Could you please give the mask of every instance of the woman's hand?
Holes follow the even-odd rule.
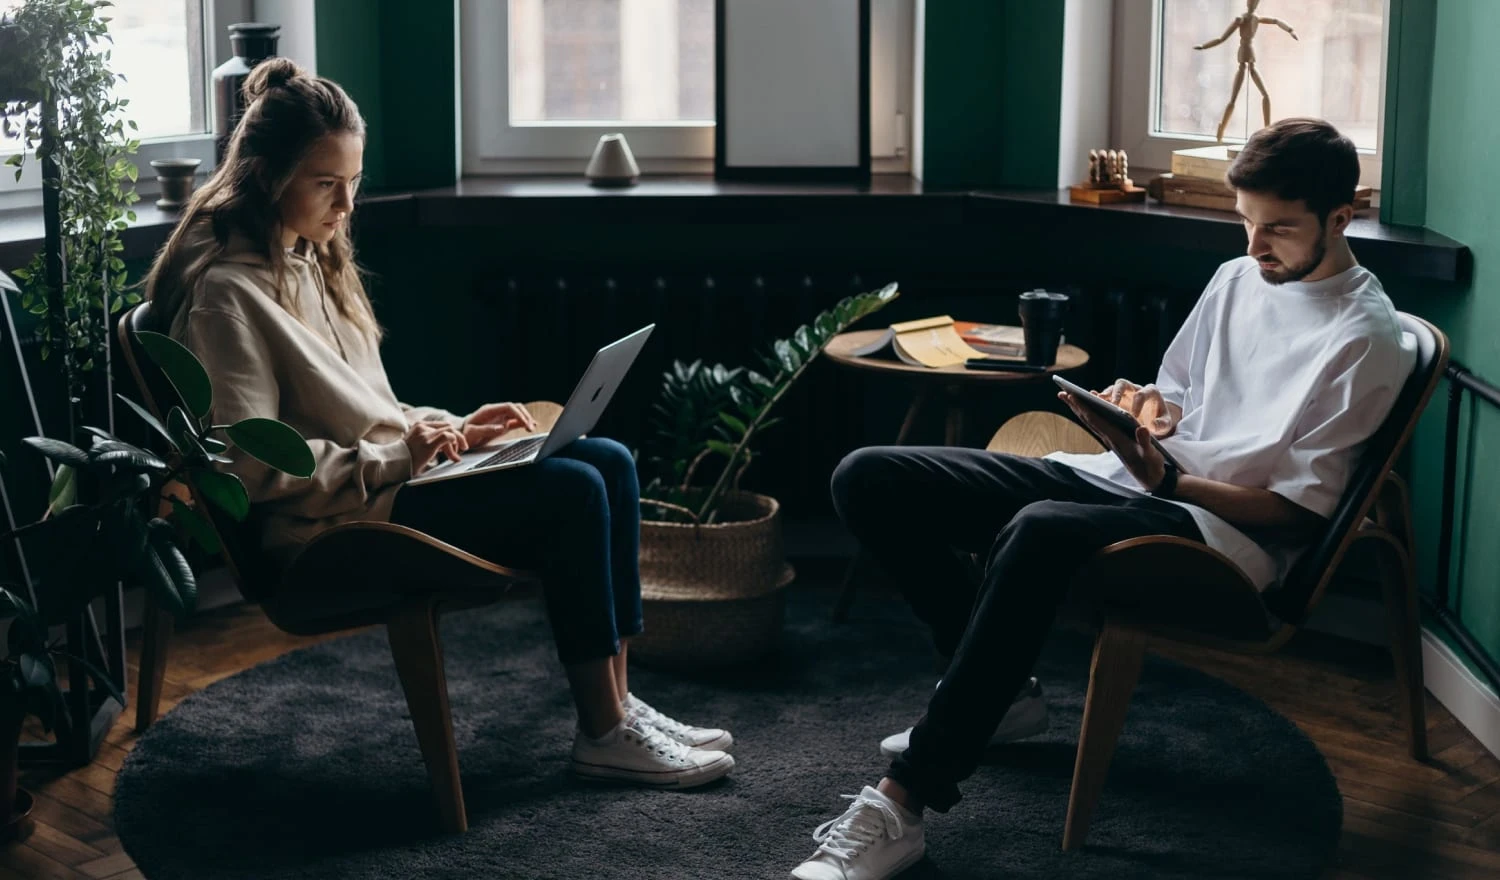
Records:
[[[455,461],[470,445],[461,431],[448,422],[424,420],[415,422],[410,425],[404,438],[412,457],[412,474],[421,474],[439,453]]]
[[[1181,416],[1180,410],[1168,403],[1154,384],[1139,386],[1122,378],[1116,380],[1110,387],[1101,392],[1094,392],[1100,397],[1119,406],[1129,412],[1158,439],[1170,436],[1174,433]]]
[[[1098,417],[1089,409],[1075,402],[1069,392],[1061,391],[1058,395],[1072,410],[1116,455],[1145,490],[1152,491],[1160,485],[1165,476],[1165,459],[1152,442],[1150,430],[1143,425],[1137,426],[1133,434],[1127,433]]]
[[[481,407],[465,419],[462,430],[463,436],[471,447],[482,446],[513,430],[520,428],[530,432],[538,431],[537,423],[523,405],[515,403],[491,403]]]

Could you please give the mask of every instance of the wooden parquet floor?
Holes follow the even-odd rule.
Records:
[[[1152,650],[1220,677],[1260,698],[1300,726],[1319,747],[1336,776],[1345,800],[1345,817],[1337,864],[1327,875],[1328,880],[1500,878],[1500,764],[1430,696],[1427,703],[1431,761],[1423,765],[1407,758],[1392,710],[1395,693],[1388,655],[1382,650],[1318,634],[1299,634],[1280,654],[1269,657],[1239,657],[1171,644],[1153,644]],[[115,724],[94,764],[59,775],[25,771],[21,783],[36,795],[36,807],[23,840],[0,850],[0,880],[27,878],[118,880],[144,877],[123,851],[112,825],[112,795],[116,772],[135,742],[133,705]],[[314,641],[278,632],[253,606],[237,605],[202,613],[175,635],[167,671],[163,711],[214,681]],[[140,634],[133,632],[129,645],[133,689]]]

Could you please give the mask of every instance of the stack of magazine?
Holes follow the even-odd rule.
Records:
[[[944,315],[894,324],[869,344],[851,352],[855,356],[896,358],[907,364],[934,368],[959,365],[972,358],[990,358],[1021,361],[1025,354],[1022,327],[962,321]]]

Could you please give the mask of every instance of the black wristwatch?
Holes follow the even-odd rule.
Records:
[[[1152,496],[1165,499],[1169,499],[1174,496],[1177,484],[1179,473],[1178,469],[1170,461],[1163,461],[1164,473],[1158,485],[1149,492]]]

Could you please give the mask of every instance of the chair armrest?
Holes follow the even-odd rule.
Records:
[[[1224,555],[1202,543],[1170,535],[1151,535],[1120,541],[1099,551],[1076,574],[1071,587],[1079,598],[1113,616],[1121,616],[1145,628],[1180,637],[1180,631],[1226,639],[1264,641],[1276,631],[1259,592],[1242,570]]]
[[[1055,413],[1044,411],[1031,411],[1014,416],[998,429],[986,447],[987,451],[1010,454],[1025,457],[1041,457],[1055,451],[1081,453],[1101,453],[1105,449],[1088,430],[1070,419]]]

